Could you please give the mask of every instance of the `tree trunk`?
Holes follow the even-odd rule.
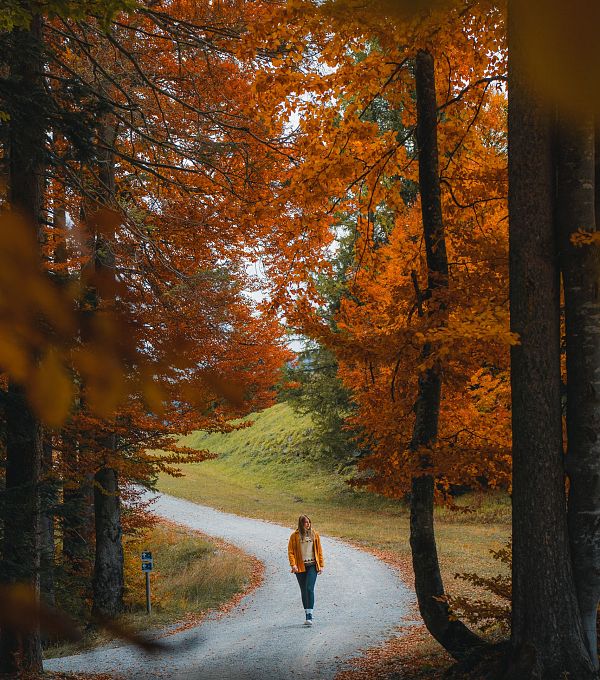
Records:
[[[113,618],[122,612],[124,588],[122,536],[118,479],[116,469],[109,467],[103,467],[96,473],[94,493],[95,505],[96,551],[93,587],[94,596],[92,614]]]
[[[24,583],[31,587],[38,597],[40,560],[39,531],[40,501],[39,494],[40,469],[42,453],[42,428],[32,413],[22,388],[10,382],[6,402],[6,441],[7,451],[3,546],[4,566],[3,580],[9,584]],[[42,670],[41,645],[39,631],[20,632],[3,629],[0,641],[0,673],[36,673]]]
[[[87,478],[70,483],[64,487],[63,494],[62,520],[63,542],[63,561],[74,574],[91,575],[93,558],[94,512],[93,477]]]
[[[410,530],[410,541],[417,597],[420,611],[429,632],[455,659],[462,660],[483,642],[461,622],[453,618],[444,599],[444,589],[438,560],[433,517],[434,493],[434,477],[426,471],[431,467],[428,457],[423,455],[421,459],[422,475],[412,479]],[[448,269],[442,213],[438,163],[437,130],[437,112],[433,55],[421,49],[416,57],[417,125],[417,141],[419,156],[419,178],[424,234],[428,272],[428,294],[448,288]],[[419,378],[419,390],[415,409],[416,413],[411,448],[415,451],[431,445],[437,439],[442,380],[440,367],[434,366]],[[434,302],[437,306],[433,313],[444,314],[443,304]],[[432,348],[424,346],[423,359],[430,354]]]
[[[513,559],[512,574],[513,604],[510,655],[506,678],[552,680],[569,676],[580,680],[597,677],[585,646],[572,573],[567,525],[560,392],[559,276],[554,217],[553,115],[544,101],[537,96],[523,76],[521,60],[526,38],[519,33],[518,4],[512,3],[509,10],[509,218],[511,331],[519,334],[520,343],[511,349],[512,422],[513,440]]]
[[[58,484],[53,471],[53,456],[52,435],[47,432],[43,442],[41,501],[40,532],[40,586],[41,596],[45,603],[55,606],[55,571],[56,547],[54,522],[59,501],[58,495]],[[53,214],[53,227],[64,231],[66,227],[66,211],[63,204],[58,211],[54,205]],[[62,246],[55,249],[53,260],[57,263],[66,263],[66,249]],[[63,284],[67,282],[62,275],[58,280]]]
[[[7,584],[26,583],[39,598],[39,523],[40,507],[39,488],[42,451],[42,427],[31,410],[22,386],[9,381],[6,408],[6,478],[3,549],[5,572],[2,577]],[[9,198],[11,206],[25,218],[39,240],[41,223],[44,150],[44,124],[42,78],[42,19],[35,15],[28,30],[15,30],[11,35],[10,72],[15,90],[11,99],[8,139],[9,169]],[[0,642],[0,672],[20,674],[42,672],[42,660],[39,630],[13,631],[4,629]]]
[[[95,476],[94,505],[95,509],[96,549],[93,586],[93,600],[92,613],[108,617],[114,617],[123,611],[124,577],[124,569],[118,476],[117,470],[109,465],[106,456],[104,466],[98,470]],[[96,293],[98,305],[104,293],[104,303],[114,304],[115,255],[113,250],[115,238],[103,224],[104,230],[94,233],[93,264],[95,268]],[[102,126],[100,132],[99,170],[98,174],[100,182],[97,205],[93,209],[115,207],[115,177],[113,148],[116,138],[116,126],[107,121]],[[105,435],[103,444],[107,451],[115,451],[117,443],[115,434]]]
[[[70,428],[65,428],[60,434],[63,470],[62,504],[60,510],[62,529],[62,561],[68,572],[68,578],[74,582],[74,587],[87,592],[86,596],[91,597],[91,585],[94,533],[94,521],[93,474],[82,472],[85,468],[82,454],[79,443]],[[66,264],[69,259],[69,247],[66,239],[67,223],[66,204],[67,200],[64,182],[64,177],[59,177],[53,210],[53,226],[56,232],[54,242],[53,259],[56,264]],[[65,289],[71,280],[67,268],[56,276],[61,287]],[[58,129],[54,129],[53,134],[56,141],[62,141],[63,137]]]
[[[93,475],[89,474],[80,477],[79,468],[79,458],[76,442],[69,437],[65,438],[63,455],[71,478],[64,480],[63,493],[62,522],[63,544],[63,560],[74,574],[86,575],[90,576],[92,572],[94,525],[94,512]]]
[[[55,535],[54,526],[55,512],[58,501],[57,488],[53,470],[53,450],[50,436],[45,436],[43,442],[42,473],[40,531],[40,587],[42,600],[53,607],[55,603]]]
[[[568,446],[566,462],[570,483],[568,509],[568,521],[574,579],[588,650],[593,663],[598,667],[596,632],[596,619],[600,593],[600,301],[600,243],[578,246],[571,243],[571,236],[581,229],[592,234],[595,230],[594,161],[594,124],[591,116],[587,119],[561,121],[558,138],[556,214],[560,236],[560,259],[562,268],[565,304],[567,371],[567,426]]]

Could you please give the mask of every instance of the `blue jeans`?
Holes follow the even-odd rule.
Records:
[[[300,587],[303,605],[304,609],[310,609],[314,608],[314,589],[317,577],[316,565],[308,565],[305,572],[295,573]]]

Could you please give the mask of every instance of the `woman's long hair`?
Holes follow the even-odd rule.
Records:
[[[308,516],[303,514],[299,517],[298,524],[298,529],[300,534],[302,538],[306,538],[306,534],[312,538],[312,522]],[[310,528],[308,532],[305,532],[303,522],[304,519],[308,519],[310,523]]]

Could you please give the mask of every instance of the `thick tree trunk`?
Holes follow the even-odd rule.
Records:
[[[113,618],[122,612],[124,589],[122,535],[120,512],[120,502],[117,471],[110,467],[104,467],[96,473],[94,493],[95,506],[96,549],[93,589],[94,596],[92,614]]]
[[[553,114],[524,79],[521,63],[526,37],[519,34],[518,6],[513,2],[509,12],[509,217],[511,330],[520,336],[520,344],[511,349],[512,426],[513,436],[513,604],[510,655],[506,678],[550,680],[567,677],[582,679],[597,677],[585,646],[572,573],[567,525],[560,394],[559,276],[554,217],[555,184],[553,150]]]
[[[35,591],[37,597],[39,590],[39,568],[40,564],[39,527],[40,508],[39,487],[42,450],[42,430],[40,424],[32,414],[22,388],[11,382],[6,399],[6,437],[7,456],[3,544],[4,568],[3,580],[8,584],[25,583]],[[14,674],[42,672],[41,644],[39,631],[22,632],[3,629],[0,640],[0,673]]]
[[[6,409],[6,453],[7,457],[3,549],[5,572],[2,576],[6,583],[24,583],[30,586],[39,598],[39,524],[40,508],[39,487],[42,452],[42,427],[31,410],[22,386],[11,381],[8,387]],[[9,199],[12,207],[24,217],[39,239],[41,222],[44,131],[41,48],[42,44],[42,22],[40,17],[34,17],[29,30],[14,30],[11,36],[10,72],[15,88],[11,102],[8,138],[9,170]],[[18,632],[4,629],[0,641],[0,672],[19,674],[39,672],[43,669],[39,631]]]
[[[96,538],[96,548],[93,587],[93,600],[92,613],[108,617],[114,617],[123,611],[124,577],[124,569],[120,507],[120,499],[117,470],[105,462],[104,466],[96,472],[94,496]],[[93,257],[95,273],[97,303],[114,304],[115,255],[113,250],[115,240],[104,224],[103,232],[97,231],[94,235]],[[103,148],[99,153],[99,176],[100,182],[97,205],[92,209],[105,208],[115,208],[115,177],[113,145],[116,139],[116,126],[107,121],[101,128],[100,139]],[[107,435],[103,444],[108,451],[116,451],[116,435]]]
[[[591,116],[587,119],[561,121],[558,134],[556,215],[560,234],[560,259],[562,268],[565,304],[567,367],[567,425],[568,447],[566,461],[570,484],[568,510],[568,524],[575,583],[588,651],[597,668],[596,616],[600,597],[600,269],[600,244],[596,243],[578,247],[572,243],[571,236],[581,229],[590,233],[595,232],[594,159],[594,123]]]
[[[428,473],[429,462],[424,455],[421,462],[424,474],[412,479],[410,530],[410,541],[417,597],[420,611],[429,632],[456,660],[462,660],[483,642],[461,622],[453,618],[444,599],[444,589],[438,560],[433,517],[434,493],[434,477]],[[424,234],[428,272],[428,294],[448,288],[448,269],[442,213],[438,163],[437,132],[437,112],[433,56],[425,51],[419,51],[416,58],[417,126],[417,140],[419,156],[419,177]],[[437,439],[442,380],[440,367],[434,366],[419,378],[419,391],[415,409],[416,415],[411,446],[414,451],[432,444]],[[445,314],[439,303],[433,301],[437,308],[432,313]],[[426,346],[423,351],[424,356],[430,355],[431,348]]]

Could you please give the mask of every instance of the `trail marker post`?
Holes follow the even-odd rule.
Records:
[[[149,615],[151,612],[151,601],[150,578],[150,573],[153,569],[153,559],[151,551],[143,551],[141,554],[141,570],[145,573],[146,585],[146,610]]]

